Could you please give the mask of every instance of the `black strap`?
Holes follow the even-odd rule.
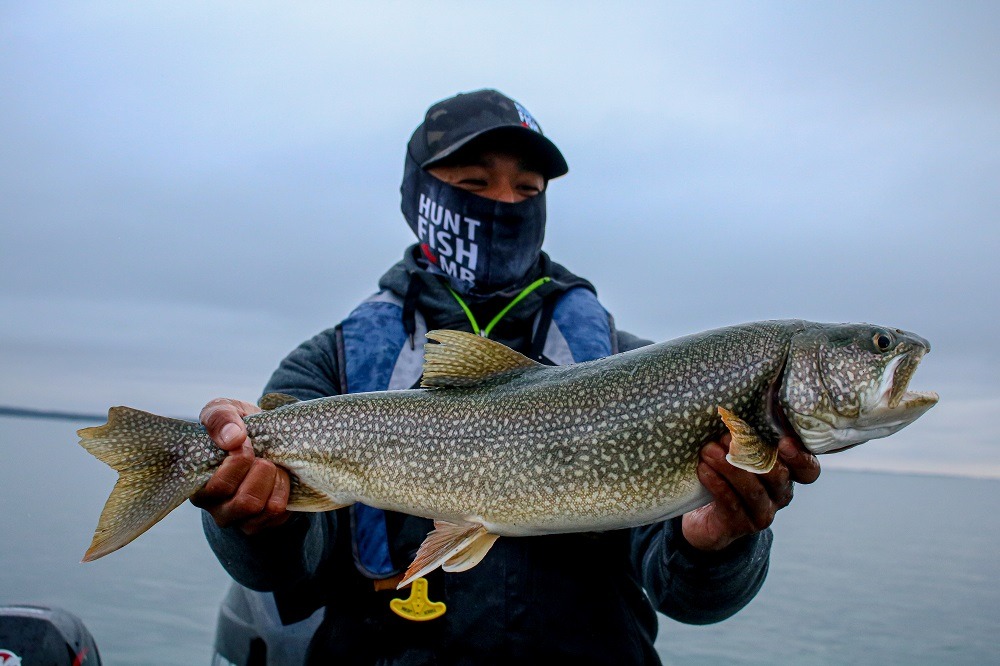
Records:
[[[410,345],[411,350],[415,348],[415,344],[414,337],[416,329],[416,308],[423,285],[423,281],[415,277],[411,274],[409,284],[403,302],[402,323]]]
[[[349,393],[348,379],[347,376],[345,346],[342,327],[342,323],[336,325],[334,331],[336,354],[336,358],[338,377],[337,377],[339,393],[342,395]]]
[[[530,358],[547,365],[555,365],[552,361],[543,355],[543,351],[551,324],[557,299],[561,296],[561,292],[553,292],[544,298],[540,312],[537,325],[533,334],[530,346]]]

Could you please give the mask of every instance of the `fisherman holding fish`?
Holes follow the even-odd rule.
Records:
[[[674,518],[633,529],[500,538],[481,562],[430,571],[414,579],[408,589],[396,589],[425,536],[435,528],[431,520],[357,504],[333,511],[306,513],[286,510],[295,479],[271,461],[254,455],[242,417],[261,411],[255,404],[219,398],[206,405],[200,417],[215,443],[229,455],[192,501],[205,510],[205,533],[219,560],[236,581],[252,589],[272,592],[283,622],[291,624],[325,607],[325,616],[309,647],[309,663],[383,663],[388,664],[538,662],[566,658],[578,663],[635,664],[660,663],[653,646],[658,626],[654,609],[685,623],[705,624],[729,618],[753,598],[766,578],[774,514],[792,500],[793,482],[812,483],[820,475],[819,463],[794,436],[780,439],[776,464],[767,474],[753,474],[726,462],[729,436],[704,443],[696,474],[713,501]],[[419,240],[379,281],[379,290],[338,325],[305,342],[280,363],[264,391],[306,400],[333,395],[419,387],[426,331],[442,329],[476,332],[544,364],[557,365],[593,360],[646,345],[646,341],[616,329],[591,284],[550,259],[541,249],[545,228],[545,194],[550,181],[568,172],[563,156],[524,107],[495,90],[479,90],[434,103],[408,143],[401,191],[403,216]],[[457,467],[449,473],[460,476],[476,470]]]

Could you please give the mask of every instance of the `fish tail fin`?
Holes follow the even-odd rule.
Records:
[[[85,562],[97,559],[124,546],[150,528],[200,488],[225,456],[225,452],[215,446],[199,424],[155,415],[126,407],[114,407],[109,410],[108,421],[105,425],[78,430],[80,445],[97,458],[117,471],[119,478],[104,507],[91,544],[83,558]]]

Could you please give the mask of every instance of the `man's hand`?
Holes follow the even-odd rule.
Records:
[[[190,499],[193,504],[208,511],[220,527],[237,526],[246,534],[254,534],[264,529],[284,523],[292,515],[286,510],[291,482],[288,473],[267,460],[255,457],[242,417],[262,411],[256,406],[243,401],[220,398],[210,401],[203,409],[199,418],[212,440],[229,454],[207,483]]]
[[[725,459],[731,437],[728,433],[717,442],[711,442],[702,448],[698,471],[699,480],[713,494],[713,502],[683,515],[682,520],[682,534],[693,547],[703,550],[721,550],[740,537],[758,532],[770,526],[777,511],[791,503],[793,493],[793,482],[808,484],[814,482],[820,475],[819,461],[794,438],[786,437],[779,440],[778,459],[773,469],[765,475],[757,475],[735,467]]]

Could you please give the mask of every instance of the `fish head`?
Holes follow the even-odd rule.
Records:
[[[814,454],[829,453],[843,450],[876,438],[886,437],[907,426],[938,402],[938,395],[933,392],[916,392],[907,390],[911,379],[922,358],[930,349],[930,343],[918,335],[894,328],[868,324],[840,324],[811,326],[792,338],[779,396],[784,415],[805,446]]]

